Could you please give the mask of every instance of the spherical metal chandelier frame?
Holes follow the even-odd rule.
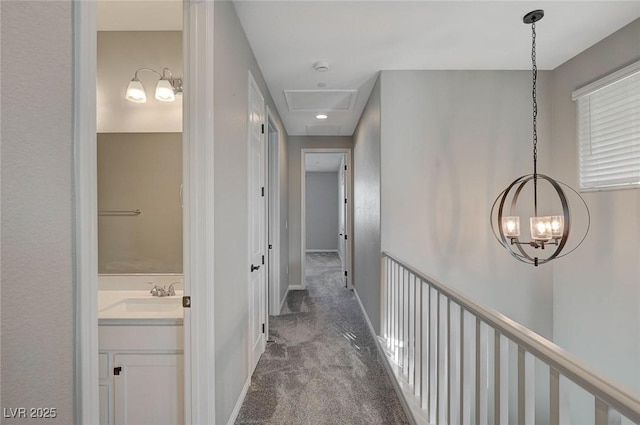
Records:
[[[492,231],[500,244],[508,250],[513,257],[522,262],[536,266],[543,264],[564,256],[574,251],[585,239],[590,227],[590,216],[588,206],[579,193],[569,186],[550,177],[537,172],[537,109],[536,86],[537,79],[535,23],[543,18],[544,10],[535,10],[524,16],[523,23],[532,25],[532,49],[531,53],[533,85],[532,90],[533,112],[533,174],[528,174],[517,178],[505,189],[498,196],[492,205],[490,217]],[[567,244],[571,229],[572,222],[569,202],[562,186],[575,193],[585,207],[587,215],[587,228],[580,242],[569,251],[561,254]],[[529,183],[533,183],[533,215],[530,219],[531,241],[520,241],[520,218],[517,214],[516,207],[519,198],[523,190]],[[538,181],[548,183],[554,190],[562,207],[562,215],[538,217]],[[549,246],[555,247],[549,255],[541,258],[530,254],[525,248],[531,247],[535,249],[545,250]],[[509,216],[504,215],[507,206],[509,210]],[[497,206],[497,216],[495,222],[496,210]]]
[[[491,210],[491,226],[495,237],[510,253],[516,259],[528,264],[537,265],[546,263],[554,259],[564,257],[579,247],[585,239],[590,226],[590,216],[588,208],[583,198],[571,187],[548,176],[541,174],[529,174],[517,178],[504,190],[496,197]],[[561,236],[553,238],[548,241],[520,241],[518,237],[506,236],[502,224],[505,210],[508,204],[510,216],[515,216],[517,201],[522,191],[528,183],[533,182],[534,178],[548,182],[553,187],[562,205],[564,225]],[[562,186],[566,187],[576,194],[584,206],[587,214],[587,229],[578,244],[569,251],[561,254],[568,240],[571,230],[571,219],[569,202]],[[547,257],[543,258],[530,255],[522,245],[544,249],[550,245],[555,246],[555,250]],[[497,206],[497,227],[493,219],[496,213]],[[508,202],[511,195],[511,202]]]

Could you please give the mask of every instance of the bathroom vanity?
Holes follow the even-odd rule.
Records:
[[[175,425],[184,423],[183,319],[182,292],[179,288],[174,296],[153,297],[148,289],[120,290],[112,286],[107,290],[99,289],[99,369],[100,425],[132,424]]]

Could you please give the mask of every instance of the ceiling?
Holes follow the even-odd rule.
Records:
[[[612,1],[552,1],[504,0],[500,1],[364,0],[339,1],[329,0],[233,0],[236,10],[280,115],[289,135],[352,135],[380,70],[530,69],[531,30],[520,19],[530,10],[545,9],[545,17],[537,26],[538,68],[544,70],[553,69],[640,16],[640,0]],[[137,30],[141,31],[182,30],[182,0],[99,0],[98,5],[98,30]],[[320,61],[329,62],[329,71],[317,72],[313,65]],[[321,121],[314,117],[322,111],[329,117]]]
[[[315,153],[309,154],[308,152],[305,156],[305,172],[336,172],[339,170],[341,161],[344,155],[340,153]]]
[[[257,1],[234,0],[234,5],[275,103],[289,135],[352,135],[380,70],[530,69],[531,29],[520,20],[529,10],[545,9],[545,17],[537,26],[537,59],[539,70],[553,69],[640,16],[640,1],[428,1],[331,1],[327,0]],[[354,92],[349,104],[326,101],[330,95],[345,96]],[[325,72],[317,72],[313,65],[319,61],[327,61],[331,68]],[[314,117],[320,112],[326,112],[328,119],[321,121]],[[297,103],[290,100],[292,94],[299,97]]]

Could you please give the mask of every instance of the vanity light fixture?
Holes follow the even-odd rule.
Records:
[[[490,217],[492,229],[496,238],[511,255],[520,261],[537,266],[568,254],[577,248],[585,239],[589,229],[590,217],[588,208],[583,198],[571,187],[550,177],[537,172],[537,105],[536,90],[537,76],[536,53],[536,38],[535,23],[543,18],[544,10],[534,10],[523,17],[523,22],[532,26],[532,74],[533,78],[532,91],[533,115],[533,173],[519,177],[500,193],[493,204]],[[567,188],[577,196],[586,211],[586,229],[582,238],[571,250],[561,255],[569,239],[572,221],[569,201],[562,187]],[[520,218],[517,214],[519,197],[524,189],[530,182],[533,186],[533,215],[529,218],[530,240],[521,241]],[[546,183],[553,189],[544,201],[551,201],[553,191],[557,197],[555,206],[546,205],[549,211],[561,205],[562,215],[545,215],[539,214],[538,195],[538,183]],[[555,250],[550,250],[547,256],[538,255],[548,246],[555,246]],[[510,210],[504,211],[508,204]]]
[[[129,83],[126,92],[125,99],[134,103],[145,103],[147,100],[146,93],[141,81],[137,78],[140,71],[149,71],[157,74],[160,78],[156,86],[155,94],[155,98],[160,101],[167,102],[171,102],[182,95],[182,78],[174,78],[169,68],[164,68],[161,73],[150,68],[140,68],[135,73],[133,78]]]
[[[317,114],[315,117],[316,119],[321,120],[326,120],[328,117],[328,115],[324,114]]]

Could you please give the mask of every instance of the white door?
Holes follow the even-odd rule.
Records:
[[[266,315],[266,282],[265,263],[266,247],[265,236],[266,232],[265,183],[265,125],[264,98],[250,73],[249,78],[248,144],[249,157],[248,161],[249,171],[249,262],[247,267],[249,272],[249,326],[250,350],[249,357],[251,374],[266,346],[265,330]]]
[[[338,249],[342,265],[342,275],[345,276],[345,287],[347,283],[346,278],[347,263],[346,262],[346,242],[345,238],[346,232],[346,190],[345,181],[346,183],[345,174],[345,160],[343,155],[338,172],[339,208],[339,224],[338,245]]]
[[[183,354],[116,354],[114,358],[114,362],[118,369],[114,378],[114,415],[115,423],[119,425],[184,425],[184,398],[183,391],[184,385]]]

